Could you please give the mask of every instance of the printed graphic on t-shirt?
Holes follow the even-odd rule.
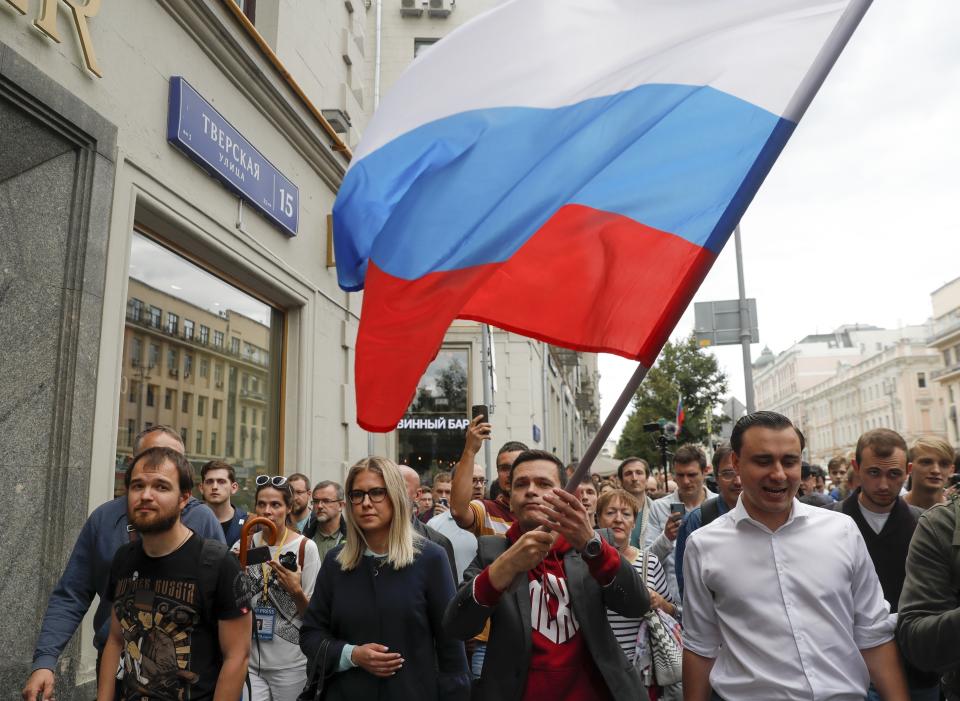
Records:
[[[529,581],[529,587],[531,606],[531,624],[533,629],[555,644],[563,644],[575,636],[580,627],[570,603],[569,592],[565,580],[547,572],[542,579]]]
[[[198,621],[199,595],[196,582],[178,580],[142,578],[135,571],[132,576],[120,579],[116,588],[115,609],[122,631],[123,641],[122,658],[124,699],[139,699],[141,694],[145,697],[173,701],[187,701],[190,697],[189,688],[199,680],[198,674],[190,671],[191,639],[194,627]]]
[[[281,586],[275,574],[270,569],[267,584],[268,596],[264,596],[263,586],[264,582],[263,566],[247,566],[245,573],[246,587],[252,600],[252,607],[269,607],[276,610],[276,616],[274,621],[273,635],[295,645],[299,645],[299,628],[296,621],[297,613],[297,605],[292,595]]]

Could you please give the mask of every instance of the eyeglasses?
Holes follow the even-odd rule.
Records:
[[[330,505],[339,503],[343,500],[335,499],[316,499],[312,502],[315,504]]]
[[[349,499],[353,505],[361,505],[366,497],[368,497],[372,503],[381,503],[386,497],[387,493],[387,489],[382,487],[376,487],[366,491],[362,490],[351,490],[348,494]]]
[[[507,472],[511,469],[512,465],[511,463],[505,463],[501,464],[497,464],[497,471],[500,472]]]
[[[476,477],[474,477],[471,482],[475,485],[485,485],[486,483],[486,479],[481,477],[480,478]]]
[[[261,487],[270,484],[275,487],[283,487],[287,482],[287,478],[279,475],[275,476],[261,475],[257,475],[255,482],[256,486]]]
[[[737,475],[736,471],[730,470],[725,470],[718,473],[718,477],[724,480],[728,481],[732,481]]]

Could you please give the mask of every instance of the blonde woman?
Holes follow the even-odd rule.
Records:
[[[616,546],[622,557],[641,575],[646,568],[646,582],[649,592],[651,609],[660,609],[672,616],[677,616],[677,608],[671,599],[665,575],[659,560],[656,556],[630,545],[629,541],[640,507],[640,501],[631,494],[619,488],[602,494],[597,503],[598,527],[610,529]],[[664,697],[663,690],[653,684],[650,660],[636,660],[637,640],[641,619],[625,617],[609,609],[607,613],[611,629],[628,660],[639,667],[651,701]]]
[[[348,505],[344,512],[347,532],[345,542],[326,555],[301,630],[301,649],[311,661],[325,640],[328,644],[325,659],[327,701],[344,701],[348,699],[375,699],[379,701],[450,701],[469,698],[469,679],[463,643],[444,636],[441,625],[443,611],[456,592],[444,549],[416,535],[411,526],[411,507],[399,469],[386,458],[373,457],[362,460],[351,468],[344,483]]]

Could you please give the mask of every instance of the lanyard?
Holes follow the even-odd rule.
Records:
[[[268,603],[268,581],[271,568],[268,563],[262,563],[261,565],[263,576],[263,602]],[[277,550],[276,554],[278,557],[284,544],[287,533],[287,528],[284,526],[283,534],[278,540]]]

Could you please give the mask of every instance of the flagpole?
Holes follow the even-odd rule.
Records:
[[[593,462],[632,399],[648,371],[647,367],[639,363],[637,367],[581,459],[577,468],[565,485],[565,491],[573,493],[589,472]]]

